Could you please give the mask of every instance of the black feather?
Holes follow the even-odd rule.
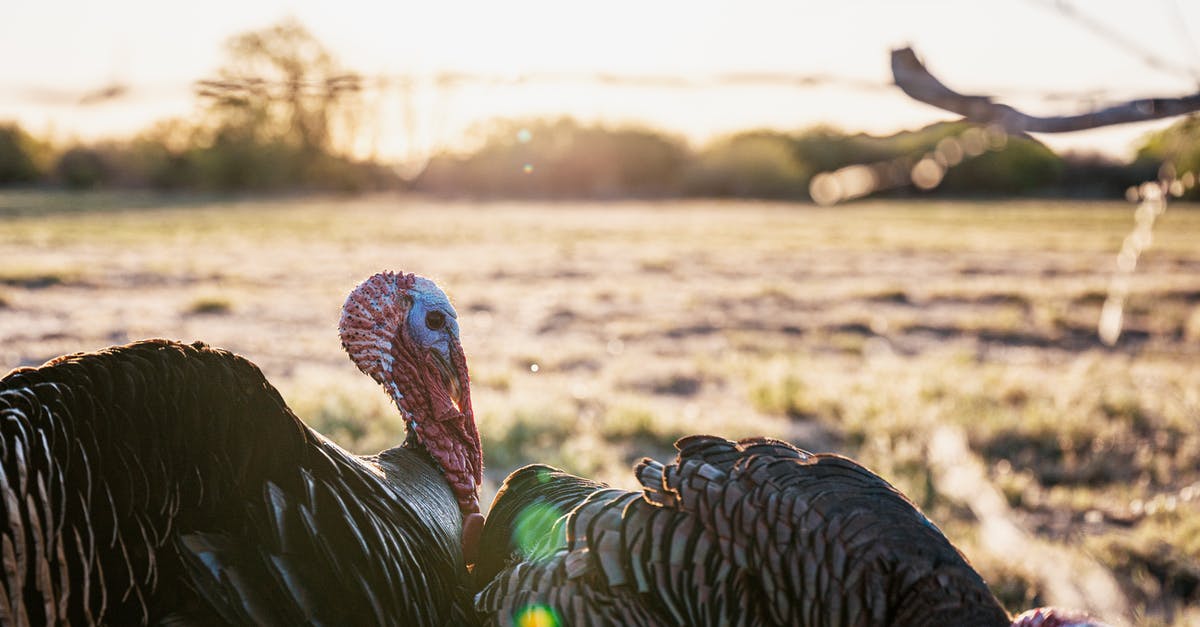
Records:
[[[439,472],[422,452],[395,449],[372,459],[353,456],[313,432],[293,414],[256,366],[234,354],[200,345],[155,340],[57,359],[42,367],[15,370],[0,381],[0,622],[4,624],[198,622],[294,624],[302,621],[353,624],[473,624],[468,575],[458,545],[462,526],[456,500]]]
[[[846,625],[1009,625],[1007,616],[982,579],[934,525],[928,521],[910,501],[877,475],[848,459],[835,455],[808,453],[783,442],[762,438],[734,442],[710,436],[691,436],[678,442],[679,456],[670,466],[645,459],[634,472],[643,485],[641,493],[611,490],[547,467],[525,468],[509,477],[494,503],[483,533],[498,542],[512,534],[516,511],[565,493],[557,502],[570,509],[545,533],[543,543],[534,555],[509,550],[509,564],[477,594],[476,605],[491,624],[506,624],[526,606],[547,607],[574,625],[645,624],[842,626]],[[605,611],[575,612],[580,601]]]

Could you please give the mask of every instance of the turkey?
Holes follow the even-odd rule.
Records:
[[[1034,610],[1012,620],[963,556],[909,500],[881,478],[848,458],[832,454],[811,454],[779,441],[759,438],[735,442],[711,436],[692,436],[679,440],[677,461],[667,466],[646,458],[635,469],[641,492],[618,490],[538,464],[511,473],[497,495],[483,529],[475,575],[486,584],[475,603],[491,625],[772,625],[815,626],[852,625],[1022,625],[1027,626],[1100,625],[1082,614],[1050,609]]]
[[[350,454],[301,423],[255,365],[237,355],[203,345],[154,340],[55,359],[40,367],[14,370],[0,381],[0,554],[3,564],[0,624],[358,624],[461,625],[476,622],[463,550],[481,526],[476,489],[482,472],[481,450],[471,407],[468,375],[454,311],[444,293],[429,280],[409,274],[380,273],[363,282],[347,297],[339,326],[342,344],[357,367],[384,387],[405,419],[408,433],[403,445],[366,458]]]

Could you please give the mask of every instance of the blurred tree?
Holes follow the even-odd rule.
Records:
[[[361,82],[357,75],[343,71],[327,50],[304,26],[294,19],[287,19],[270,27],[233,36],[226,44],[228,62],[219,69],[217,79],[199,82],[199,94],[210,101],[209,113],[216,123],[217,133],[225,140],[265,142],[277,141],[295,145],[305,154],[333,153],[332,130],[340,116],[351,116],[356,108]]]
[[[1107,155],[1087,152],[1068,152],[1062,155],[1063,168],[1058,184],[1060,192],[1065,196],[1083,198],[1119,198],[1124,196],[1128,188],[1153,179],[1157,176],[1158,164],[1142,158],[1130,164]]]
[[[957,138],[974,125],[961,122],[936,123],[914,131],[902,131],[889,136],[879,137],[862,134],[849,135],[823,127],[801,132],[795,139],[795,149],[798,159],[809,165],[811,172],[832,171],[853,164],[889,165],[904,172],[901,185],[888,185],[907,194],[911,189],[907,173],[921,156],[935,153],[943,141]],[[1063,168],[1062,159],[1047,147],[1034,140],[1023,137],[1008,137],[982,154],[965,159],[947,170],[933,192],[954,195],[997,194],[1027,194],[1033,192],[1052,192],[1061,179]]]
[[[1147,135],[1138,151],[1135,163],[1157,167],[1161,164],[1171,164],[1179,174],[1192,173],[1193,177],[1200,176],[1200,117],[1190,116],[1173,124],[1167,128]],[[1190,199],[1200,199],[1200,185],[1187,189],[1186,196]]]
[[[792,134],[770,131],[751,131],[717,139],[694,154],[677,138],[650,130],[583,125],[571,119],[493,122],[480,147],[470,154],[446,154],[435,157],[413,185],[421,191],[489,196],[584,197],[658,196],[684,194],[693,196],[806,199],[810,180],[816,172],[835,170],[852,164],[900,162],[906,191],[913,159],[934,152],[942,142],[974,127],[963,123],[941,123],[884,137],[846,133],[827,127],[817,127]],[[1012,137],[983,155],[968,159],[951,169],[935,192],[954,195],[1056,193],[1064,171],[1063,160],[1046,147],[1030,139]],[[1103,172],[1113,176],[1125,174],[1115,169]]]
[[[68,188],[79,190],[96,188],[110,183],[114,173],[114,169],[107,158],[98,148],[78,146],[65,151],[58,159],[54,169],[55,176]]]
[[[36,140],[15,123],[0,124],[0,184],[27,183],[36,181],[42,176],[48,148],[45,144]]]
[[[337,178],[348,171],[347,161],[336,155],[337,125],[349,125],[359,108],[359,75],[344,71],[320,42],[295,19],[287,19],[275,25],[234,36],[226,44],[227,60],[213,79],[198,82],[198,95],[206,100],[204,147],[191,155],[199,181],[223,189],[267,189],[284,186],[343,186],[347,182]]]
[[[961,164],[948,170],[939,188],[950,194],[1025,194],[1048,188],[1058,182],[1063,171],[1063,160],[1045,145],[1034,140],[1018,137],[1010,137],[1002,149],[987,152],[974,158],[964,160]]]
[[[194,155],[198,131],[191,122],[177,117],[160,121],[133,138],[123,150],[122,169],[129,175],[124,179],[126,183],[163,190],[176,190],[196,186],[199,182],[199,174],[196,167]]]
[[[485,132],[481,148],[468,155],[443,154],[435,157],[414,183],[417,189],[439,193],[536,197],[579,197],[606,198],[626,196],[662,196],[678,193],[680,178],[689,155],[683,140],[659,132],[630,127],[610,129],[597,125],[582,125],[568,117],[556,120],[497,121]]]
[[[795,158],[806,165],[813,173],[836,169],[850,164],[882,160],[892,157],[896,147],[885,146],[886,139],[863,134],[849,135],[831,127],[821,125],[804,130],[793,136],[793,147]]]
[[[798,158],[795,141],[790,135],[769,131],[755,131],[735,135],[715,141],[704,148],[688,169],[684,187],[689,194],[707,196],[765,197],[774,198],[801,198],[805,196],[811,172],[808,165]]]

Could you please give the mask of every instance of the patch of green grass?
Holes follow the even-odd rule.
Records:
[[[73,283],[79,281],[79,275],[77,271],[55,269],[19,268],[8,268],[0,271],[0,285],[30,289],[40,289]]]
[[[990,461],[1004,460],[1016,468],[1031,470],[1041,485],[1075,484],[1097,488],[1112,484],[1137,483],[1151,489],[1168,487],[1200,465],[1200,434],[1179,424],[1189,412],[1188,407],[1164,402],[1140,385],[1133,385],[1120,372],[1110,371],[1094,386],[1076,384],[1056,389],[1041,385],[1020,391],[1020,403],[1013,403],[1014,391],[965,395],[954,399],[952,411],[961,416],[964,426],[969,426],[971,445]]]
[[[1134,595],[1146,616],[1160,616],[1200,602],[1200,530],[1200,475],[1200,432],[1194,423],[1200,404],[1200,373],[1169,358],[1132,360],[1088,353],[1054,369],[979,361],[970,353],[876,361],[791,356],[762,365],[750,382],[750,400],[763,412],[787,415],[802,414],[840,431],[845,453],[876,471],[913,499],[969,556],[975,521],[970,511],[940,495],[927,467],[925,434],[930,426],[952,422],[965,428],[970,446],[991,468],[991,478],[1011,507],[1034,517],[1053,538],[1079,533],[1077,521],[1096,515],[1124,520],[1128,530],[1106,526],[1086,531],[1089,547]],[[977,553],[976,565],[1009,609],[1028,609],[1042,596],[1036,579],[1015,570],[1020,564],[1009,557]],[[1154,599],[1168,599],[1173,611]]]
[[[1072,305],[1098,307],[1102,305],[1108,297],[1109,293],[1107,289],[1092,289],[1080,293],[1072,298]]]
[[[867,293],[862,295],[863,299],[869,302],[876,303],[905,304],[911,304],[912,301],[905,289],[899,288],[886,288],[881,290]]]
[[[576,473],[579,469],[577,465],[568,463],[563,444],[577,433],[576,418],[560,410],[547,408],[522,408],[507,416],[487,415],[478,421],[488,465],[493,467],[514,468],[535,462],[548,463]]]
[[[631,446],[634,450],[649,451],[655,449],[670,450],[676,440],[690,433],[674,419],[662,419],[649,409],[625,404],[607,411],[602,418],[599,429],[600,436],[607,441]]]
[[[512,379],[511,374],[507,371],[494,371],[472,376],[472,383],[478,385],[485,386],[500,392],[506,392],[511,389]]]
[[[204,296],[197,298],[190,302],[184,310],[185,313],[199,315],[224,315],[232,312],[233,308],[232,302],[227,298],[219,296]]]
[[[673,272],[678,264],[675,260],[667,258],[649,258],[640,260],[639,267],[643,272],[668,274]]]
[[[971,564],[979,571],[985,573],[988,585],[1001,603],[1010,613],[1016,614],[1032,608],[1041,607],[1047,604],[1045,593],[1035,573],[1031,573],[1018,561],[1003,559],[984,553],[972,551],[981,557]]]
[[[1085,544],[1090,552],[1098,557],[1102,563],[1121,576],[1136,605],[1144,612],[1149,609],[1156,614],[1181,612],[1186,604],[1194,605],[1200,602],[1200,511],[1171,510],[1162,512],[1148,517],[1130,531],[1108,533],[1087,537]]]
[[[285,398],[295,413],[311,427],[350,451],[360,454],[372,454],[401,444],[406,436],[402,418],[387,396],[368,381],[355,381],[354,385],[332,383],[289,386]]]
[[[849,332],[835,332],[827,336],[826,341],[831,349],[843,353],[851,355],[862,355],[871,336],[865,334]]]
[[[623,382],[621,387],[627,389],[660,396],[687,398],[694,397],[703,390],[705,383],[705,377],[698,374],[678,372],[662,375],[645,374]]]
[[[816,418],[833,419],[836,411],[825,396],[815,389],[813,384],[805,379],[803,365],[793,369],[788,367],[780,368],[778,364],[773,363],[752,377],[749,388],[750,401],[757,410],[764,413],[786,416],[793,419],[812,419]]]

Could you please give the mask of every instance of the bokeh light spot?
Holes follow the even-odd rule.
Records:
[[[525,174],[530,174],[533,172],[534,168],[532,164],[526,164],[523,166],[523,170]]]
[[[1008,135],[1006,131],[1000,125],[992,124],[985,128],[985,133],[990,149],[995,150],[1001,150],[1007,145]]]
[[[517,133],[517,138],[518,142],[523,143],[528,143],[532,138],[532,133],[526,128],[521,128]]]
[[[819,173],[810,181],[809,192],[811,197],[816,204],[826,206],[836,204],[842,200],[843,196],[841,188],[837,179],[831,173]]]
[[[878,181],[874,172],[870,167],[863,165],[853,165],[835,171],[843,197],[847,199],[857,198],[868,195],[876,189]]]
[[[986,138],[984,132],[978,128],[970,128],[963,132],[960,138],[964,154],[971,157],[980,155],[987,149],[986,142]]]
[[[943,166],[938,163],[933,158],[925,157],[918,162],[912,169],[911,174],[911,178],[914,185],[923,190],[929,190],[935,188],[941,182],[945,172]]]
[[[513,540],[523,555],[529,556],[536,547],[552,530],[554,524],[561,515],[558,509],[552,505],[541,503],[534,503],[525,508],[518,514],[513,529]]]
[[[518,627],[558,627],[561,623],[555,611],[551,607],[536,604],[527,606],[519,610],[514,617],[514,624]]]
[[[936,148],[936,153],[947,166],[952,167],[958,165],[962,160],[964,156],[964,149],[958,140],[953,137],[946,137],[938,142]]]

